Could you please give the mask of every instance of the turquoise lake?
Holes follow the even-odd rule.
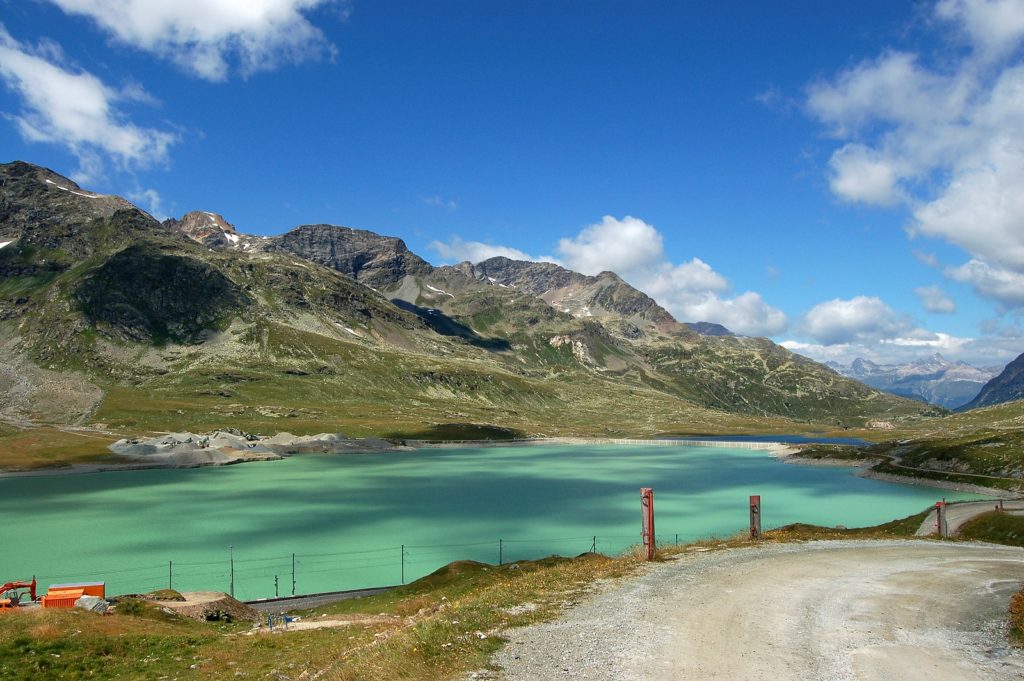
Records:
[[[233,556],[235,595],[243,600],[274,596],[276,574],[280,596],[292,594],[292,557],[295,553],[295,591],[303,593],[395,584],[403,578],[407,582],[463,557],[497,564],[500,546],[504,562],[553,554],[575,555],[589,550],[596,536],[596,550],[614,554],[640,541],[640,486],[654,487],[658,543],[731,535],[747,527],[749,494],[761,494],[764,529],[799,521],[824,525],[868,526],[919,512],[939,499],[978,498],[974,495],[856,478],[850,469],[783,464],[763,450],[710,447],[589,445],[531,446],[480,448],[428,448],[412,452],[297,456],[282,461],[197,469],[112,472],[97,474],[0,479],[0,514],[8,530],[0,559],[0,580],[37,576],[42,585],[71,581],[107,581],[108,594],[143,592],[172,585],[179,590],[228,590]]]

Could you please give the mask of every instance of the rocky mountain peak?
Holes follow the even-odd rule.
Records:
[[[857,358],[850,364],[850,370],[854,376],[866,376],[877,372],[881,367],[873,361],[862,358]]]
[[[541,298],[560,311],[579,317],[594,317],[598,318],[619,317],[643,326],[659,326],[677,329],[683,328],[670,314],[644,293],[633,287],[612,272],[603,272],[596,276],[590,276],[569,270],[553,263],[512,260],[504,257],[495,257],[476,264],[475,269],[478,277],[519,290]]]
[[[403,240],[393,237],[382,236],[373,232],[326,224],[300,226],[282,235],[269,240],[266,246],[267,250],[285,251],[345,274],[368,286],[381,290],[394,286],[410,275],[427,275],[434,269],[431,265],[408,249]]]
[[[77,183],[46,168],[23,162],[17,161],[0,165],[0,242],[4,243],[0,275],[5,276],[61,271],[75,263],[113,245],[122,245],[139,235],[156,235],[162,231],[158,222],[123,198],[84,190]]]
[[[964,406],[964,409],[970,409],[998,404],[1015,400],[1024,399],[1024,353],[1007,365],[1000,374],[996,376],[986,383],[974,400]]]
[[[163,224],[173,230],[179,230],[195,241],[209,246],[238,247],[243,237],[221,214],[204,211],[192,211],[187,213],[180,219],[167,219]]]
[[[24,228],[57,223],[66,225],[72,223],[82,224],[90,220],[109,218],[119,210],[127,210],[149,216],[128,201],[118,196],[100,194],[82,189],[77,183],[49,169],[21,161],[15,161],[7,164],[0,164],[0,191],[3,195],[3,201],[0,205],[0,222],[4,222],[3,237],[17,236],[13,231],[20,231]]]

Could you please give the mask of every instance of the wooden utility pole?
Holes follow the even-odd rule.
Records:
[[[940,537],[947,538],[949,535],[947,507],[945,500],[936,502],[936,530]]]
[[[749,535],[751,539],[760,539],[762,534],[761,525],[761,500],[760,495],[751,495],[749,498],[749,508],[750,516]]]
[[[642,520],[642,539],[645,550],[645,558],[649,561],[654,560],[656,552],[656,539],[655,534],[654,511],[653,492],[652,488],[641,488],[640,493],[641,498]]]

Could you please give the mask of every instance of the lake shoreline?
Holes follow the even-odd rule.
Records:
[[[169,461],[162,459],[146,460],[142,458],[129,459],[123,463],[112,462],[86,463],[26,470],[0,470],[0,479],[13,478],[61,476],[143,470],[175,470],[225,466],[257,462],[276,461],[305,454],[338,455],[415,451],[421,449],[453,449],[556,445],[589,445],[672,446],[726,448],[731,446],[747,449],[763,450],[784,461],[798,453],[799,449],[793,445],[783,443],[717,440],[704,442],[646,439],[567,437],[547,437],[516,440],[488,440],[438,441],[404,440],[392,447],[381,447],[378,439],[367,438],[365,445],[359,440],[345,440],[345,448],[334,451],[299,451],[282,455],[249,454],[238,450],[239,456],[210,460]]]
[[[225,466],[247,463],[274,461],[310,453],[322,455],[343,455],[413,451],[421,449],[454,449],[557,445],[585,445],[675,446],[725,448],[731,446],[765,451],[782,463],[798,466],[859,469],[852,473],[859,477],[887,482],[982,494],[1000,498],[1014,498],[1018,496],[1005,490],[977,485],[875,472],[870,469],[877,459],[837,459],[801,457],[802,444],[740,440],[679,440],[575,437],[563,436],[510,440],[485,440],[439,441],[404,440],[390,448],[381,448],[379,439],[367,438],[364,446],[357,440],[346,440],[344,448],[337,451],[313,452],[297,452],[282,456],[248,455],[244,452],[238,452],[239,456],[218,461],[192,461],[182,462],[131,460],[122,463],[110,462],[73,464],[66,466],[25,470],[0,470],[0,479],[59,476],[149,470],[170,470]]]
[[[1007,490],[966,483],[958,483],[947,481],[877,472],[865,467],[853,473],[859,477],[887,482],[935,488],[959,492],[982,494],[996,498],[1013,499],[1020,498],[1019,494]]]

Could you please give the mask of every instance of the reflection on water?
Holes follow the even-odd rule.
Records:
[[[854,526],[870,525],[915,513],[942,497],[953,500],[972,496],[939,490],[860,479],[846,469],[782,464],[764,451],[720,448],[620,446],[531,446],[435,449],[398,453],[300,456],[282,461],[216,468],[125,472],[0,480],[0,514],[14,531],[0,557],[4,579],[37,575],[42,583],[76,580],[107,580],[109,594],[167,588],[169,578],[178,590],[228,589],[231,560],[234,556],[236,597],[247,598],[274,596],[274,575],[279,577],[281,596],[291,593],[293,552],[297,593],[398,583],[403,572],[407,582],[459,557],[491,562],[506,561],[553,554],[574,555],[591,549],[613,553],[638,542],[640,527],[639,487],[651,485],[655,489],[656,524],[660,542],[733,534],[746,526],[748,495],[761,494],[765,529],[793,522]]]

